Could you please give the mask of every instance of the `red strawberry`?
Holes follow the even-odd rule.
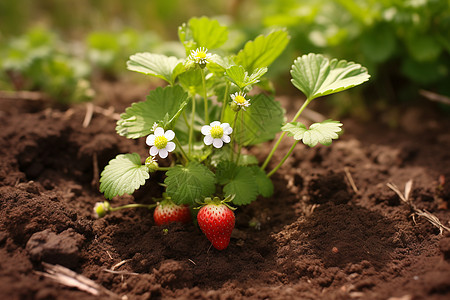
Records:
[[[229,245],[231,234],[235,224],[235,217],[234,213],[227,205],[222,202],[216,203],[210,203],[202,207],[199,211],[197,217],[200,228],[205,235],[212,244],[216,249],[221,250],[225,249]]]
[[[191,216],[190,211],[188,205],[178,205],[173,202],[169,199],[166,199],[158,203],[154,211],[154,220],[157,225],[161,225],[168,224],[173,222],[188,223],[191,221]]]

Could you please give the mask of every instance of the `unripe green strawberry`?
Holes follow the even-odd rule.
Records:
[[[199,211],[197,218],[199,226],[202,231],[208,239],[216,249],[221,250],[225,249],[229,245],[231,234],[235,224],[235,216],[233,211],[226,205],[222,203],[211,203],[202,207]]]
[[[168,224],[173,222],[188,223],[191,221],[191,216],[188,205],[178,205],[172,202],[169,198],[158,203],[154,211],[154,220],[156,225],[161,225]]]

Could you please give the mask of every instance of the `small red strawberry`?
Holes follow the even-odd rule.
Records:
[[[229,245],[231,234],[235,224],[235,216],[233,211],[222,201],[208,201],[206,205],[201,208],[197,216],[198,223],[201,230],[216,249],[221,250],[225,249]]]
[[[178,205],[169,199],[166,199],[158,203],[154,211],[154,220],[157,225],[161,225],[168,224],[173,222],[188,223],[191,221],[191,216],[190,211],[188,205]]]

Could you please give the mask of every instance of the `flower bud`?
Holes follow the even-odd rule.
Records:
[[[240,106],[233,101],[234,102],[231,102],[230,106],[233,111],[236,112],[240,111],[241,110],[241,106]]]
[[[97,202],[94,207],[93,209],[95,214],[97,218],[101,218],[105,216],[110,210],[110,205],[108,201],[103,201],[105,202]]]
[[[158,170],[159,166],[157,162],[154,157],[150,156],[145,160],[145,164],[148,169],[150,173],[156,172]]]

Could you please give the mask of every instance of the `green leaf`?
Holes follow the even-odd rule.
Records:
[[[189,28],[191,31],[193,40],[197,45],[197,47],[205,47],[210,50],[218,48],[225,43],[228,39],[228,30],[226,26],[221,26],[217,20],[213,20],[206,17],[200,18],[191,18],[188,23],[189,23]]]
[[[207,167],[195,161],[192,161],[185,166],[175,166],[165,173],[167,176],[164,182],[167,186],[166,191],[175,203],[180,204],[192,204],[196,201],[202,200],[206,197],[211,196],[215,191],[215,176]]]
[[[421,62],[432,62],[436,60],[442,51],[442,47],[438,41],[435,37],[429,34],[422,34],[412,33],[407,35],[406,42],[407,48],[411,55],[416,61]]]
[[[237,55],[235,59],[236,64],[241,65],[249,72],[253,73],[254,69],[267,67],[281,54],[288,44],[290,38],[285,30],[276,30],[265,36],[263,35],[258,36],[254,41],[247,42],[244,47]]]
[[[253,73],[249,76],[248,77],[248,72],[246,72],[244,67],[242,66],[231,66],[230,68],[226,69],[226,73],[229,80],[239,87],[241,90],[250,85],[252,85],[258,83],[260,78],[267,72],[267,68],[266,67],[262,68],[259,68],[255,69]]]
[[[131,194],[142,185],[144,185],[146,179],[150,177],[146,166],[141,164],[140,154],[134,153],[132,154],[120,154],[110,161],[101,174],[100,183],[100,190],[105,196],[108,199],[125,194]]]
[[[296,140],[301,140],[306,145],[313,147],[319,143],[327,146],[331,144],[333,139],[337,139],[339,136],[337,133],[341,132],[342,129],[340,128],[343,124],[338,121],[326,120],[320,123],[313,123],[308,130],[305,125],[299,122],[288,123],[282,127],[282,130],[286,132]]]
[[[268,197],[272,196],[274,191],[274,187],[272,182],[265,172],[258,166],[250,166],[251,170],[253,173],[258,189],[259,194],[263,196],[264,197]]]
[[[402,73],[412,80],[418,83],[423,85],[427,85],[447,77],[448,75],[447,68],[445,65],[445,63],[436,61],[434,62],[418,62],[410,58],[406,58],[402,63],[401,69]]]
[[[235,138],[237,142],[245,146],[257,144],[273,139],[277,133],[281,130],[281,126],[285,122],[284,111],[279,103],[271,96],[263,94],[258,94],[250,100],[250,106],[245,110],[247,111],[239,112],[244,114],[244,124],[243,128],[240,120],[241,116],[238,117],[236,128],[233,128],[233,134],[238,133],[238,134]],[[225,113],[224,121],[232,124],[235,112],[228,108]]]
[[[246,166],[251,165],[257,165],[259,162],[256,156],[247,154],[241,154],[239,158],[238,165],[242,165]]]
[[[184,90],[189,92],[190,95],[194,95],[202,93],[203,89],[203,83],[202,79],[201,70],[197,69],[193,69],[187,71],[183,73],[179,76],[179,82],[184,89]]]
[[[134,139],[142,137],[149,134],[154,123],[167,119],[173,119],[173,117],[180,114],[180,110],[186,105],[187,95],[180,86],[168,86],[164,88],[159,87],[156,89],[151,91],[144,102],[133,103],[132,106],[126,109],[125,113],[121,114],[120,119],[117,123],[116,130],[119,135]]]
[[[186,52],[186,56],[189,56],[191,50],[195,50],[197,44],[193,41],[192,36],[187,24],[183,23],[182,25],[178,27],[178,34],[180,42],[182,43],[184,47]]]
[[[232,158],[232,152],[231,147],[223,147],[219,149],[214,149],[214,151],[212,151],[212,155],[210,157],[211,161],[211,165],[217,167],[217,165],[224,161],[230,161]],[[257,165],[259,162],[256,156],[248,154],[241,154],[239,157],[238,165],[245,165],[243,166],[252,165]]]
[[[164,55],[145,52],[146,53],[138,53],[130,56],[130,58],[127,62],[127,68],[130,70],[145,74],[150,75],[166,80],[169,84],[173,85],[177,75],[180,73],[179,68],[174,73],[175,68],[183,61],[173,56],[168,57]]]
[[[387,25],[380,23],[361,35],[361,49],[365,57],[371,61],[379,63],[385,61],[391,57],[394,53],[396,49],[396,37],[393,29]]]
[[[228,184],[230,180],[236,176],[238,167],[237,167],[235,163],[231,161],[223,161],[218,164],[218,165],[216,169],[216,175],[217,181],[218,183],[223,185]]]
[[[252,202],[257,199],[258,193],[258,187],[255,179],[254,174],[251,168],[246,166],[236,166],[233,162],[229,161],[225,161],[220,163],[217,167],[216,174],[218,183],[224,185],[223,189],[225,193],[225,197],[232,195],[236,195],[232,202],[236,205],[244,205],[248,204]]]
[[[291,70],[292,80],[293,85],[304,93],[307,99],[311,100],[315,98],[339,92],[358,85],[368,80],[371,76],[367,73],[367,69],[358,64],[342,60],[332,59],[331,61],[319,54],[310,54],[301,56],[295,60]]]

